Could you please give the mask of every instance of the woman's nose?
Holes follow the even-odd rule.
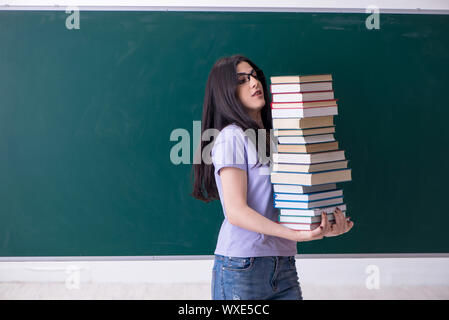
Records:
[[[251,87],[255,87],[257,85],[258,81],[255,77],[251,76],[250,77],[250,85]]]

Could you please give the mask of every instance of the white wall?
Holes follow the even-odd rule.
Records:
[[[211,279],[212,259],[209,257],[192,260],[152,260],[134,261],[130,260],[106,261],[0,261],[0,282],[63,282],[75,280],[83,283],[209,283]],[[421,285],[430,286],[449,286],[449,257],[434,257],[372,258],[368,257],[360,258],[338,258],[337,254],[330,258],[302,258],[299,254],[296,261],[301,283],[318,285],[343,286],[365,286],[367,282],[378,279],[380,286],[417,286]]]

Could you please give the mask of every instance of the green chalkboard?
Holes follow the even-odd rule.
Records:
[[[449,15],[380,14],[380,29],[369,30],[364,26],[368,14],[332,13],[141,12],[80,12],[80,29],[66,29],[66,20],[69,15],[63,11],[0,11],[0,256],[77,256],[212,255],[222,219],[220,201],[205,204],[191,197],[190,164],[172,164],[169,152],[178,141],[170,141],[170,135],[177,127],[188,131],[192,143],[194,122],[201,119],[203,95],[209,70],[219,57],[239,53],[246,55],[262,68],[267,75],[332,73],[334,81],[335,96],[339,99],[339,114],[336,118],[336,137],[350,162],[354,181],[342,184],[349,214],[355,222],[354,230],[344,236],[299,244],[299,253],[448,253],[449,245],[446,238],[449,221],[446,204],[449,176],[448,146],[449,24]]]

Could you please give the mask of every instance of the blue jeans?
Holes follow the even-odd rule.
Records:
[[[294,256],[284,257],[249,257],[245,258],[229,257],[215,255],[214,265],[212,275],[212,283],[211,292],[213,300],[274,300],[278,299],[291,300],[302,300],[302,294],[298,279]]]

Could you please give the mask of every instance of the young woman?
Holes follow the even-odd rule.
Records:
[[[211,155],[212,163],[205,161],[194,165],[194,188],[191,196],[206,202],[220,198],[224,216],[217,243],[212,278],[212,299],[303,299],[295,263],[297,251],[297,242],[316,240],[345,233],[352,228],[354,222],[347,220],[338,208],[334,213],[336,223],[331,225],[327,219],[327,215],[323,212],[321,226],[313,231],[295,231],[276,223],[278,212],[273,206],[273,190],[269,173],[269,163],[262,164],[256,146],[265,145],[265,156],[269,156],[272,121],[266,82],[262,71],[249,59],[240,54],[220,59],[214,64],[207,81],[204,100],[202,120],[202,133],[208,129],[218,129],[219,133],[212,143]],[[261,143],[257,134],[259,129],[265,129],[267,139]],[[247,138],[251,128],[255,134],[255,141]],[[201,151],[209,142],[201,141]]]

